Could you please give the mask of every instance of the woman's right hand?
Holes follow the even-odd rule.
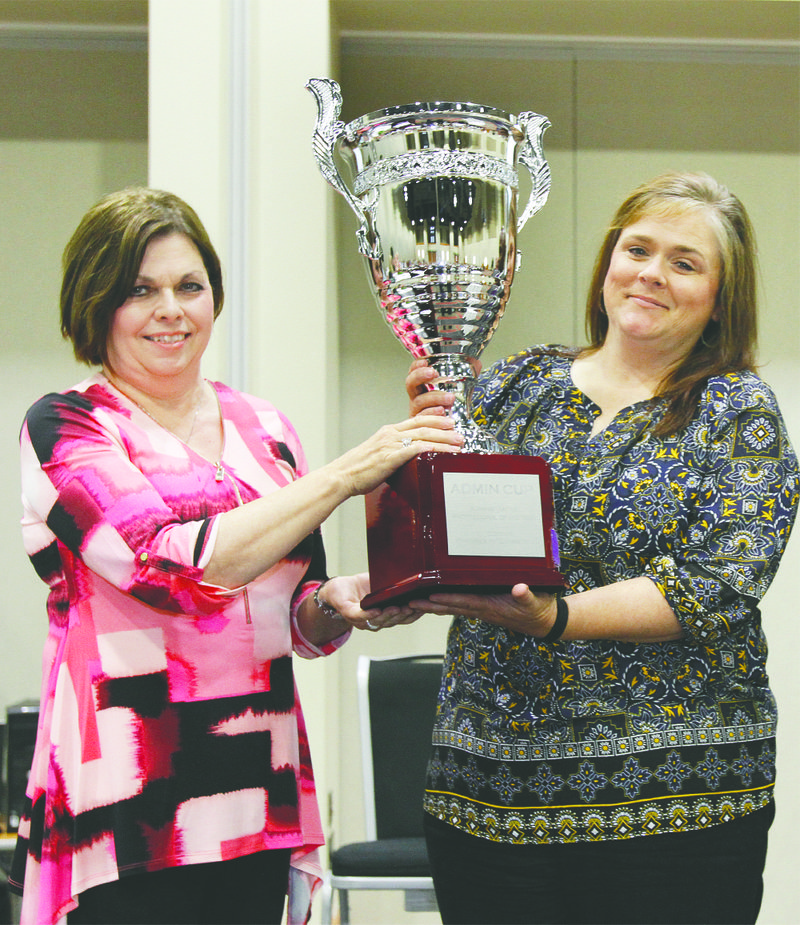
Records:
[[[438,374],[434,368],[428,365],[428,361],[424,359],[415,359],[412,363],[406,381],[406,389],[409,399],[409,412],[411,417],[422,414],[446,415],[454,400],[454,395],[437,389],[431,389],[430,384],[436,379]]]
[[[439,375],[435,369],[429,365],[427,359],[416,359],[412,362],[406,381],[406,389],[409,399],[409,412],[412,417],[419,414],[447,415],[455,400],[455,393],[430,388],[431,383],[436,380]],[[468,358],[476,376],[480,373],[481,367],[480,361],[475,358]]]
[[[349,495],[365,494],[375,488],[398,468],[423,452],[445,452],[456,453],[461,451],[465,439],[455,429],[453,420],[449,416],[425,413],[396,424],[382,427],[368,439],[329,464],[330,468],[337,469]]]

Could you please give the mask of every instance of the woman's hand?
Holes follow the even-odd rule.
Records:
[[[406,389],[409,399],[409,413],[411,417],[421,414],[445,415],[453,404],[455,396],[451,393],[431,388],[431,383],[439,377],[436,370],[431,367],[426,359],[417,359],[412,362],[409,373],[406,379]]]
[[[340,613],[342,617],[356,629],[375,631],[397,625],[415,622],[423,614],[407,606],[390,606],[383,609],[373,608],[366,611],[361,609],[361,600],[371,591],[368,572],[355,575],[332,578],[324,584],[320,596]]]
[[[392,606],[382,609],[362,610],[360,602],[371,589],[367,572],[354,575],[334,577],[325,582],[318,591],[318,599],[323,608],[316,606],[313,594],[304,600],[298,613],[298,623],[305,638],[316,645],[321,645],[342,635],[349,627],[373,632],[400,624],[413,623],[423,614],[409,607]],[[326,608],[331,608],[335,613],[326,612]]]
[[[461,615],[470,619],[477,619],[536,637],[545,637],[556,621],[556,598],[552,594],[532,591],[526,584],[521,583],[514,586],[509,594],[485,595],[458,593],[434,594],[427,600],[410,601],[409,606],[421,613],[430,613],[442,615]]]
[[[337,474],[342,481],[346,496],[365,494],[375,488],[399,467],[423,452],[460,452],[464,441],[463,436],[456,431],[451,418],[433,414],[424,414],[393,425],[384,426],[364,442],[341,456],[326,467]]]
[[[417,359],[412,362],[406,381],[406,389],[409,399],[409,412],[411,417],[422,414],[446,415],[455,401],[454,393],[431,388],[431,383],[438,378],[438,374],[434,368],[428,365],[427,359]],[[480,361],[475,358],[468,358],[477,377],[481,369]]]

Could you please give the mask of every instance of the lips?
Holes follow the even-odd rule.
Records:
[[[179,332],[178,333],[151,335],[145,336],[145,339],[158,344],[165,345],[172,345],[184,342],[189,336],[189,334],[185,332]]]
[[[658,308],[666,309],[669,307],[661,302],[647,295],[636,293],[629,293],[628,298],[646,306]]]

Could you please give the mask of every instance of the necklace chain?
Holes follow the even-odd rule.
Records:
[[[187,436],[183,442],[188,444],[194,432],[195,426],[198,418],[201,402],[202,404],[202,397],[198,402],[193,415],[192,419],[192,423],[189,432]]]
[[[195,429],[201,405],[203,401],[204,393],[200,396],[195,407],[190,430],[186,438],[181,438],[172,428],[168,427],[138,401],[122,389],[106,373],[106,379],[158,426],[172,434],[177,439],[188,446]],[[225,472],[221,458],[224,442],[220,447],[220,458],[215,461],[210,460],[215,467],[215,481],[220,482],[224,480]],[[224,434],[218,398],[214,389],[215,397],[220,418],[220,433]]]

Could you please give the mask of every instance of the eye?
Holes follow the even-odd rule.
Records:
[[[197,293],[205,291],[206,287],[203,283],[192,280],[187,280],[182,282],[180,287],[181,291],[192,293]]]
[[[140,298],[148,294],[149,290],[149,287],[143,284],[136,284],[132,287],[129,298]]]
[[[641,245],[635,244],[629,246],[627,250],[630,255],[637,257],[647,257],[647,250]]]
[[[680,259],[675,262],[676,266],[681,270],[685,272],[694,272],[697,268],[689,261]]]

